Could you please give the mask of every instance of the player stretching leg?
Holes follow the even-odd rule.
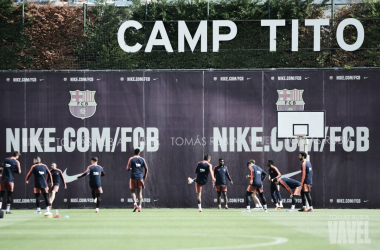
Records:
[[[250,202],[250,197],[253,193],[253,195],[259,194],[260,197],[262,201],[264,209],[264,212],[267,212],[267,205],[265,197],[263,191],[263,186],[262,181],[266,179],[267,173],[260,168],[259,166],[255,165],[255,160],[250,160],[247,164],[248,169],[250,170],[251,174],[246,177],[251,179],[250,180],[250,184],[247,189],[246,194],[247,210],[246,208],[245,212],[250,212],[250,207],[249,200]]]
[[[142,200],[143,202],[142,189],[144,189],[145,188],[144,181],[147,177],[148,173],[148,167],[146,163],[145,159],[140,156],[140,148],[139,150],[138,148],[134,150],[134,156],[129,159],[126,169],[127,171],[131,171],[130,181],[129,186],[134,204],[134,208],[133,213],[137,210],[141,213]],[[136,188],[138,193],[139,199],[139,205],[137,205],[136,200],[136,194],[135,192]],[[143,175],[143,169],[145,169],[145,173]]]
[[[306,160],[307,156],[308,155],[304,152],[299,153],[299,158],[301,162],[301,170],[302,174],[301,185],[302,189],[301,191],[301,195],[303,207],[299,210],[297,211],[304,212],[314,212],[312,204],[312,199],[310,194],[312,185],[312,166],[310,162]],[[306,199],[307,199],[310,209],[306,211]]]
[[[204,160],[198,163],[195,172],[197,176],[195,180],[195,186],[197,195],[197,199],[199,212],[202,212],[201,202],[202,188],[207,182],[208,180],[208,175],[210,172],[212,179],[213,184],[215,181],[214,174],[212,170],[212,166],[210,163],[211,159],[211,155],[206,155],[205,157],[204,155]]]
[[[54,161],[51,165],[51,169],[50,172],[52,176],[53,182],[53,184],[51,188],[50,186],[49,193],[49,203],[50,209],[52,208],[52,204],[55,198],[56,193],[58,193],[60,182],[61,179],[62,181],[66,190],[67,188],[67,186],[65,181],[61,170],[57,168],[56,162],[55,164]]]
[[[274,181],[276,185],[279,185],[286,189],[291,194],[290,196],[292,199],[292,205],[290,210],[287,210],[287,212],[294,212],[295,210],[295,205],[296,201],[295,196],[300,196],[301,194],[301,183],[297,181],[290,178],[280,178],[279,180],[275,179]]]
[[[3,198],[5,194],[5,191],[7,191],[7,197],[8,195],[7,201],[6,214],[11,214],[10,209],[12,201],[12,196],[14,189],[14,173],[20,174],[21,172],[20,164],[18,160],[19,156],[21,155],[18,151],[14,151],[11,157],[5,159],[0,180],[0,211],[2,208],[2,204]]]
[[[219,160],[219,165],[214,167],[213,173],[216,180],[215,182],[215,186],[218,196],[218,209],[221,209],[221,194],[223,193],[224,198],[226,205],[225,203],[225,208],[228,209],[227,191],[227,187],[226,178],[226,176],[232,185],[233,183],[229,174],[228,169],[224,164],[224,161],[221,157]]]
[[[101,182],[101,177],[105,175],[105,173],[102,167],[98,165],[98,158],[94,156],[91,160],[91,165],[87,167],[86,171],[84,173],[77,177],[78,179],[84,176],[88,175],[90,176],[89,185],[91,189],[92,193],[92,197],[94,198],[94,203],[96,203],[96,206],[95,213],[99,213],[100,200],[100,196],[103,192]]]
[[[274,164],[273,160],[268,160],[267,164],[270,178],[269,179],[270,185],[270,190],[272,198],[275,203],[276,207],[275,209],[278,209],[283,208],[282,199],[279,189],[279,186],[274,183],[274,180],[276,180],[280,178],[281,177],[281,173],[279,171],[273,164]],[[277,198],[276,196],[277,194]]]
[[[31,168],[27,175],[25,180],[27,185],[29,182],[28,180],[31,174],[35,175],[34,176],[34,192],[36,200],[37,211],[34,213],[39,214],[41,214],[41,211],[39,197],[42,192],[45,201],[46,207],[46,212],[49,213],[50,209],[48,201],[48,182],[47,180],[48,178],[51,185],[53,183],[51,174],[48,168],[45,164],[41,163],[41,158],[37,156],[33,160],[34,165]]]

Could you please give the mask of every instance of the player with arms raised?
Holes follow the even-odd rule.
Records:
[[[84,176],[88,175],[90,176],[89,185],[91,189],[92,196],[96,205],[95,213],[99,213],[100,200],[100,196],[103,192],[101,182],[101,177],[105,175],[105,173],[103,169],[99,164],[98,166],[98,158],[94,156],[91,160],[91,165],[87,167],[86,171],[76,178],[78,178],[78,179]]]
[[[10,209],[10,208],[12,201],[12,196],[14,189],[14,173],[20,174],[21,172],[20,164],[18,160],[19,156],[21,155],[18,151],[14,151],[11,157],[5,159],[3,167],[1,179],[0,184],[0,211],[2,208],[2,203],[5,192],[6,190],[8,196],[7,201],[6,214],[11,214]]]
[[[142,202],[143,200],[142,191],[145,187],[144,180],[146,180],[148,173],[148,167],[146,163],[145,159],[140,156],[140,149],[136,148],[134,151],[134,156],[130,158],[129,159],[126,169],[127,171],[131,171],[129,186],[134,204],[134,208],[133,213],[137,210],[141,213]],[[136,188],[138,193],[139,199],[139,205],[137,205],[136,198],[136,194],[135,192]]]
[[[218,209],[221,209],[221,196],[222,192],[225,200],[225,209],[228,209],[227,189],[227,187],[226,176],[232,185],[234,183],[233,182],[228,171],[228,168],[224,165],[224,161],[221,157],[219,160],[219,165],[214,167],[213,171],[215,179],[216,179],[215,183],[215,187],[218,195]]]
[[[302,189],[301,191],[301,195],[303,207],[299,210],[297,211],[304,212],[314,212],[312,204],[312,199],[310,194],[312,185],[312,166],[310,162],[306,160],[307,156],[308,155],[304,152],[299,153],[299,158],[301,162],[301,173],[302,171],[301,184]],[[310,207],[309,210],[306,210],[306,198]]]
[[[66,190],[67,188],[67,186],[61,170],[57,168],[57,166],[55,162],[54,161],[51,165],[51,169],[50,172],[52,176],[53,181],[53,185],[50,187],[49,192],[49,203],[50,209],[51,209],[53,201],[54,201],[56,193],[58,193],[60,182],[61,179],[62,181]]]
[[[51,185],[53,183],[51,174],[48,168],[45,164],[41,163],[41,158],[37,156],[33,160],[34,165],[31,168],[27,175],[25,180],[27,185],[29,182],[28,180],[31,174],[35,175],[34,176],[34,192],[36,200],[36,204],[37,208],[36,214],[41,214],[41,211],[39,197],[42,192],[45,201],[46,207],[46,212],[49,213],[50,209],[48,201],[48,183],[47,179],[49,179]]]
[[[270,179],[269,177],[270,186],[271,184],[270,190],[272,198],[275,203],[276,207],[276,209],[280,209],[283,208],[282,199],[279,189],[279,186],[275,184],[276,180],[280,178],[281,177],[281,173],[279,172],[278,168],[273,165],[274,164],[273,160],[268,160],[267,164]],[[277,194],[277,198],[276,196]]]

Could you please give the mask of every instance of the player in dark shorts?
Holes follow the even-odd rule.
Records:
[[[224,161],[221,157],[219,160],[219,165],[214,167],[213,171],[215,179],[216,179],[215,183],[215,187],[218,195],[218,209],[221,209],[221,194],[223,193],[224,198],[225,202],[225,208],[228,209],[227,189],[227,185],[226,178],[230,181],[231,185],[233,182],[228,171],[228,168],[224,165]]]
[[[34,192],[36,200],[36,204],[37,208],[36,214],[41,214],[40,202],[39,197],[42,192],[45,201],[46,207],[46,212],[50,212],[50,209],[48,201],[48,183],[47,179],[49,179],[50,186],[53,183],[51,174],[48,168],[45,164],[41,163],[41,158],[37,156],[33,160],[34,165],[31,168],[27,175],[25,180],[27,185],[29,182],[28,180],[31,174],[35,175],[34,176]]]
[[[301,171],[302,175],[301,180],[301,188],[302,186],[301,195],[303,207],[299,210],[297,211],[304,212],[314,212],[312,204],[312,199],[310,194],[312,185],[312,166],[310,162],[305,158],[307,158],[307,154],[305,152],[301,152],[299,155],[299,159],[301,162]],[[309,210],[306,210],[306,199],[307,199],[309,206]]]
[[[194,179],[195,181],[195,187],[197,195],[197,199],[199,212],[202,212],[201,201],[202,190],[203,186],[207,183],[208,179],[208,175],[211,174],[213,184],[215,181],[214,174],[212,170],[212,166],[210,163],[211,159],[211,155],[206,155],[205,157],[204,155],[204,160],[198,163],[195,172],[198,176]]]
[[[269,180],[271,187],[270,185],[270,190],[273,201],[274,203],[275,201],[276,208],[277,210],[283,208],[282,199],[279,189],[279,186],[275,184],[275,181],[281,177],[281,174],[277,168],[272,164],[274,164],[273,160],[268,160],[267,164],[268,168],[269,176],[270,176]]]
[[[100,196],[103,192],[101,182],[101,177],[105,175],[105,173],[102,167],[98,165],[98,158],[94,156],[91,160],[91,165],[87,167],[86,171],[84,173],[77,177],[78,179],[84,176],[88,175],[90,176],[89,185],[91,189],[92,196],[96,205],[95,213],[99,213],[100,200]]]
[[[246,178],[250,178],[250,184],[247,189],[246,194],[246,203],[247,207],[245,211],[243,212],[250,212],[250,199],[251,195],[254,195],[259,194],[260,198],[261,198],[264,210],[264,212],[267,212],[267,205],[265,197],[263,191],[263,185],[262,181],[266,179],[267,173],[260,168],[259,166],[255,165],[255,160],[249,160],[251,161],[247,162],[247,166],[250,171],[250,175],[247,175]]]
[[[67,186],[61,170],[57,168],[56,162],[55,164],[54,161],[51,165],[50,173],[51,173],[53,181],[53,185],[49,188],[49,203],[50,209],[51,209],[53,201],[54,201],[56,193],[58,193],[60,182],[61,179],[62,181],[66,190],[67,188]]]
[[[286,189],[291,194],[290,196],[292,199],[292,204],[291,209],[287,210],[287,212],[294,212],[295,210],[295,206],[296,200],[295,196],[300,196],[301,194],[301,183],[293,179],[289,178],[281,178],[277,179],[274,180],[276,185],[279,185]]]
[[[143,200],[142,191],[145,187],[144,180],[146,180],[148,173],[148,167],[146,163],[145,159],[140,156],[140,149],[136,148],[134,151],[134,156],[130,158],[129,157],[128,163],[126,169],[127,171],[131,171],[129,186],[131,193],[132,198],[134,203],[134,207],[133,211],[134,213],[137,209],[140,213]],[[136,198],[136,191],[135,193],[136,188],[139,198],[139,205],[137,205]]]
[[[18,159],[21,154],[17,151],[14,151],[11,157],[5,159],[1,176],[0,187],[0,211],[2,208],[2,203],[5,192],[6,190],[8,196],[7,201],[6,214],[11,214],[10,209],[12,201],[12,196],[14,189],[14,173],[19,174],[21,173],[20,163],[19,163]]]

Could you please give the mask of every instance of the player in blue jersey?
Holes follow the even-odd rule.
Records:
[[[283,208],[282,199],[279,189],[279,186],[275,184],[276,180],[280,178],[281,177],[281,173],[279,172],[278,168],[273,165],[274,164],[273,160],[268,160],[267,164],[268,168],[269,175],[270,189],[271,194],[273,201],[274,203],[275,201],[276,209],[280,209]]]
[[[143,200],[142,191],[145,187],[144,180],[146,180],[148,173],[148,167],[146,163],[145,159],[140,156],[140,149],[136,148],[134,151],[134,156],[130,158],[129,157],[128,163],[126,169],[127,171],[131,171],[129,186],[131,193],[132,198],[134,203],[134,207],[133,211],[134,213],[137,209],[141,213],[141,209]],[[138,193],[139,201],[139,205],[137,205],[136,198],[136,188]]]
[[[202,190],[203,186],[208,182],[208,175],[210,174],[212,178],[212,183],[216,182],[215,181],[214,174],[212,169],[212,165],[210,163],[211,159],[211,155],[205,155],[203,161],[198,162],[195,172],[197,175],[195,179],[194,178],[195,183],[195,187],[197,195],[197,199],[199,212],[202,212],[201,200]],[[190,179],[189,182],[190,184]]]
[[[62,181],[66,190],[67,188],[67,186],[61,170],[57,168],[56,162],[55,164],[54,161],[51,165],[51,168],[50,172],[52,176],[53,181],[53,185],[50,187],[49,192],[49,203],[50,209],[51,209],[53,201],[54,201],[56,193],[58,193],[61,179]]]
[[[310,162],[305,158],[307,158],[307,154],[305,152],[301,152],[299,155],[299,159],[301,162],[301,171],[302,175],[301,180],[301,188],[302,186],[301,195],[303,207],[299,210],[297,211],[304,212],[314,212],[312,204],[312,199],[310,194],[312,185],[312,166]],[[309,210],[306,210],[306,200],[307,200],[310,207]]]
[[[234,183],[233,182],[228,171],[228,168],[224,165],[224,161],[221,157],[219,160],[219,165],[214,167],[213,171],[215,179],[216,179],[215,183],[215,187],[218,195],[218,209],[221,209],[221,194],[223,193],[224,198],[225,202],[225,208],[228,209],[227,187],[226,177],[230,182],[232,184]]]
[[[292,205],[290,210],[287,210],[287,212],[294,212],[295,210],[295,205],[296,201],[295,196],[300,196],[301,194],[301,183],[293,179],[289,178],[284,178],[280,177],[280,178],[275,180],[275,184],[278,185],[282,186],[284,188],[290,193],[290,197],[292,198]]]
[[[28,180],[31,174],[35,175],[34,176],[34,192],[36,200],[37,209],[36,214],[41,214],[40,202],[39,197],[42,192],[45,201],[46,207],[46,212],[50,212],[50,209],[48,201],[48,180],[47,182],[48,178],[51,186],[52,181],[52,177],[50,172],[48,168],[45,164],[41,163],[41,158],[37,156],[33,160],[34,165],[31,168],[27,175],[25,180],[27,185],[29,182]]]
[[[1,176],[0,187],[0,211],[2,208],[2,203],[5,192],[6,190],[8,196],[7,201],[6,214],[11,214],[10,209],[10,208],[12,201],[12,196],[14,189],[14,173],[19,174],[21,173],[20,163],[19,163],[18,159],[21,154],[17,151],[14,151],[11,157],[5,159]]]
[[[261,198],[264,210],[264,212],[267,212],[267,205],[265,197],[263,191],[263,185],[262,181],[266,179],[267,173],[260,168],[259,166],[255,165],[255,160],[249,160],[251,161],[247,162],[247,166],[250,171],[250,175],[247,175],[246,178],[250,178],[250,184],[247,189],[246,194],[246,202],[247,208],[244,212],[250,212],[250,199],[251,195],[254,195],[259,194],[260,198]]]
[[[98,166],[98,158],[94,156],[91,160],[91,165],[89,165],[84,173],[77,177],[78,179],[87,175],[89,175],[90,176],[89,185],[91,189],[92,196],[96,205],[95,213],[99,213],[100,200],[100,196],[103,192],[101,182],[101,177],[105,175],[105,173],[103,169],[99,164]]]

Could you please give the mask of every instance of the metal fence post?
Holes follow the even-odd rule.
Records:
[[[270,10],[271,12],[270,7],[270,0],[268,0],[268,19],[270,19]]]
[[[24,1],[22,4],[22,32],[24,29]]]
[[[85,33],[86,25],[86,3],[83,3],[83,30]],[[83,59],[83,69],[86,69],[86,52],[84,48]]]

